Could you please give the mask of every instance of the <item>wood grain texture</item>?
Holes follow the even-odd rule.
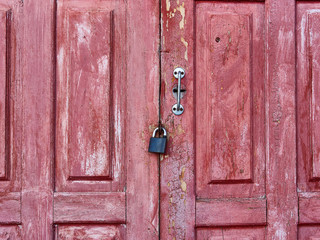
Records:
[[[10,239],[17,240],[21,240],[23,239],[21,235],[21,230],[20,226],[0,226],[0,239],[3,240],[12,240]]]
[[[15,192],[17,193],[9,193],[0,197],[0,225],[3,224],[14,224],[21,223],[21,213],[20,215],[21,209],[21,197],[19,192]]]
[[[121,223],[126,223],[126,212],[125,193],[54,193],[54,222],[57,223]]]
[[[320,197],[309,197],[305,196],[307,197],[300,197],[299,200],[299,223],[302,224],[316,224],[320,222]]]
[[[319,39],[317,35],[318,30],[317,25],[320,13],[319,11],[320,5],[319,3],[307,3],[301,2],[297,4],[297,110],[298,152],[298,186],[299,192],[307,192],[318,191],[320,190],[319,173],[319,142],[317,132],[319,128],[317,121],[319,117],[318,107],[319,101],[319,97],[317,92],[319,87],[319,83],[317,79],[319,72],[317,65],[320,59],[318,45]]]
[[[248,225],[246,226],[255,225],[265,225],[267,221],[266,216],[266,199],[217,199],[213,200],[205,201],[204,200],[196,202],[196,227],[219,226],[235,226]]]
[[[103,180],[113,179],[110,172],[112,167],[111,160],[112,141],[110,141],[111,120],[112,94],[111,92],[112,76],[113,51],[114,39],[112,39],[114,24],[113,26],[113,11],[74,11],[66,8],[63,23],[63,28],[58,28],[59,41],[63,42],[58,45],[58,49],[64,53],[58,53],[58,59],[62,66],[58,66],[62,71],[66,71],[65,78],[61,80],[61,89],[64,92],[58,92],[62,99],[67,99],[68,106],[62,107],[67,113],[61,113],[62,117],[68,118],[61,120],[67,121],[68,141],[68,154],[69,180],[88,180],[96,178]],[[59,59],[63,56],[64,61]]]
[[[267,133],[267,155],[266,170],[267,216],[268,222],[267,235],[267,239],[296,239],[297,235],[298,209],[296,182],[296,111],[295,92],[296,90],[295,79],[295,10],[296,0],[268,0],[266,3],[266,38],[267,52],[266,64],[267,74],[266,85],[267,89],[266,93]]]
[[[127,22],[128,30],[127,34],[128,46],[127,83],[124,88],[128,89],[126,97],[127,99],[126,107],[128,111],[126,117],[127,121],[126,136],[125,140],[126,144],[127,170],[127,238],[134,240],[138,238],[142,240],[146,240],[159,239],[159,206],[158,155],[147,152],[150,137],[159,120],[159,52],[159,0],[150,1],[140,0],[134,1],[127,1]]]
[[[257,227],[252,229],[248,228],[230,228],[208,229],[201,229],[197,230],[197,239],[200,240],[259,240],[257,239],[262,240],[266,239],[266,231],[264,227]]]
[[[199,198],[236,197],[261,197],[265,195],[265,166],[264,85],[264,66],[265,62],[264,47],[264,5],[260,3],[252,3],[248,4],[240,3],[204,2],[197,4],[196,15],[196,78],[195,112],[196,124],[196,148],[197,194]]]
[[[318,226],[300,226],[299,228],[298,235],[298,239],[301,240],[320,240],[320,227]]]
[[[194,125],[194,68],[194,36],[195,32],[194,25],[195,2],[191,0],[177,1],[170,0],[166,1],[161,1],[161,102],[161,120],[169,135],[166,155],[161,156],[160,163],[160,177],[161,181],[160,206],[161,213],[160,218],[160,230],[162,239],[195,239],[195,199],[194,158],[195,154],[194,147],[194,131],[192,130]],[[177,84],[177,80],[173,76],[173,72],[176,67],[181,67],[185,70],[186,74],[182,81],[183,88],[187,91],[181,102],[185,110],[183,114],[179,116],[174,115],[171,110],[173,105],[177,102],[172,93],[173,87]]]
[[[200,90],[204,90],[201,86],[206,86],[206,97],[195,100],[199,106],[206,106],[207,109],[197,109],[199,118],[201,117],[200,112],[204,110],[207,114],[206,124],[201,123],[199,119],[199,125],[206,125],[206,128],[209,133],[207,147],[208,151],[207,156],[211,162],[211,175],[210,184],[233,181],[252,181],[252,112],[252,42],[253,38],[252,25],[252,14],[244,15],[236,14],[218,14],[206,12],[207,30],[204,34],[199,31],[198,35],[206,36],[210,52],[206,54],[207,60],[212,67],[208,66],[206,73],[207,82],[203,85],[201,81],[197,81]],[[203,63],[202,61],[197,61],[198,70],[201,72]],[[202,46],[199,43],[199,51],[203,54]],[[197,16],[203,16],[202,12],[197,12]],[[200,99],[205,99],[204,105]],[[204,24],[204,22],[200,22],[198,26]]]
[[[0,43],[1,54],[0,59],[0,140],[0,192],[17,192],[21,190],[21,141],[21,119],[22,115],[21,112],[22,108],[21,67],[22,69],[21,61],[22,37],[23,33],[22,22],[22,9],[19,1],[11,0],[0,0],[0,26],[1,30]]]
[[[23,25],[23,47],[19,56],[21,56],[20,60],[23,66],[21,75],[22,87],[22,117],[21,121],[22,129],[22,191],[21,202],[22,239],[26,240],[43,239],[50,239],[53,235],[52,227],[53,215],[53,156],[54,156],[53,139],[54,134],[53,127],[53,89],[54,84],[53,73],[53,61],[54,57],[53,53],[54,41],[53,35],[54,5],[54,1],[50,0],[39,1],[31,0],[24,0],[23,5],[23,17],[19,20]]]
[[[125,3],[121,1],[87,1],[77,2],[60,0],[57,4],[57,98],[56,107],[57,111],[56,122],[56,168],[57,182],[56,187],[57,191],[116,191],[123,190],[125,179],[125,169],[124,144],[125,122],[124,115],[126,111],[125,97],[126,93],[125,81],[126,77],[126,46]]]
[[[125,227],[124,225],[114,226],[81,226],[63,225],[61,226],[59,225],[55,227],[55,240],[84,240],[82,239],[91,240],[98,240],[96,239],[105,240],[124,240],[126,239],[125,234]]]

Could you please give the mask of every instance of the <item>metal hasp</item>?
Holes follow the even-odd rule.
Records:
[[[184,112],[184,108],[183,107],[180,103],[181,97],[181,80],[185,75],[185,70],[182,68],[178,67],[173,71],[173,75],[177,80],[178,78],[178,89],[177,104],[173,105],[172,108],[172,112],[176,115],[180,115]]]

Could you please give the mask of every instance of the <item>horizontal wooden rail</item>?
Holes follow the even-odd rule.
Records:
[[[125,193],[121,192],[122,193],[54,193],[54,222],[57,223],[116,223],[118,224],[126,222],[126,212],[125,208],[126,204],[125,199]]]
[[[266,225],[266,199],[211,199],[209,200],[198,200],[196,203],[196,226],[200,227],[217,226],[234,226],[257,225]]]
[[[304,197],[300,197],[299,200],[299,223],[302,224],[315,224],[315,223],[319,224],[320,222],[320,196],[315,197],[311,195],[311,197],[306,196]]]
[[[12,193],[5,193],[5,195],[1,196],[0,197],[0,224],[17,224],[21,223],[21,213],[20,215],[21,209],[21,200],[20,192],[14,192]]]

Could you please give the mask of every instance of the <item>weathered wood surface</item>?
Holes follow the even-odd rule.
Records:
[[[195,101],[196,108],[195,113],[196,128],[195,132],[196,138],[196,152],[197,194],[198,198],[261,197],[265,195],[265,114],[264,83],[265,71],[264,36],[263,32],[264,26],[264,5],[260,3],[252,3],[248,4],[240,3],[207,2],[197,4],[196,15],[196,75],[195,84],[196,88]]]
[[[125,193],[54,193],[54,219],[55,223],[126,223]]]
[[[267,223],[266,214],[266,199],[214,199],[209,201],[204,201],[198,200],[196,204],[196,227],[216,226],[237,226],[264,225]]]
[[[124,225],[114,226],[79,226],[63,225],[61,226],[57,226],[55,229],[55,240],[84,240],[82,239],[89,240],[113,240],[113,239],[117,240],[121,240],[126,239],[125,231],[125,227]]]
[[[50,239],[53,235],[52,220],[53,222],[53,187],[54,177],[53,173],[54,149],[53,114],[54,84],[54,50],[53,25],[54,2],[50,0],[37,1],[31,0],[27,0],[23,2],[23,18],[19,20],[23,23],[23,46],[20,53],[21,59],[20,60],[23,64],[21,76],[23,93],[22,94],[22,107],[23,114],[21,122],[22,128],[22,198],[21,212],[22,224],[22,239],[28,240],[41,239]]]
[[[194,82],[194,47],[194,2],[193,0],[181,1],[168,0],[166,1],[161,1],[161,102],[161,119],[164,126],[169,133],[167,147],[167,154],[162,156],[160,160],[160,177],[161,181],[160,206],[160,229],[161,239],[195,239],[195,234],[194,230],[195,222],[195,204],[194,145],[194,92],[193,88]],[[186,74],[182,81],[182,87],[187,90],[184,98],[180,101],[186,111],[180,116],[176,116],[172,113],[171,108],[178,101],[173,97],[172,90],[177,81],[173,76],[173,70],[177,67],[181,67],[185,69]]]
[[[56,35],[57,47],[56,55],[57,61],[56,108],[56,136],[55,141],[56,145],[56,191],[123,191],[125,182],[125,167],[124,144],[126,106],[125,101],[126,91],[126,38],[125,3],[121,1],[88,1],[78,2],[66,0],[59,0],[57,4],[57,31]]]
[[[0,50],[1,54],[0,59],[0,141],[0,192],[20,192],[21,188],[21,135],[21,111],[22,110],[21,103],[22,99],[21,76],[22,63],[21,62],[21,51],[23,42],[22,9],[20,2],[13,0],[0,0],[0,29],[1,33],[0,40]]]
[[[266,125],[267,135],[266,142],[267,150],[266,173],[267,215],[268,222],[267,235],[267,239],[297,239],[298,203],[296,185],[296,155],[296,109],[295,94],[296,90],[295,71],[295,21],[296,1],[292,0],[268,0],[266,3],[266,53],[266,110],[267,118]]]
[[[127,1],[128,5],[127,25],[128,29],[127,35],[128,43],[127,86],[125,86],[127,90],[127,101],[126,105],[127,113],[126,117],[127,121],[126,136],[127,184],[127,238],[132,240],[139,239],[159,239],[159,204],[158,155],[147,152],[150,137],[159,120],[159,62],[159,0],[148,1],[144,0],[136,0],[134,1]]]

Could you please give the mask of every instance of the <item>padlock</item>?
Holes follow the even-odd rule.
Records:
[[[161,130],[162,130],[164,134],[163,137],[156,137],[156,132],[159,131],[159,128],[156,128],[153,132],[153,134],[151,138],[149,143],[149,147],[148,152],[155,153],[165,153],[166,147],[167,137],[167,133],[165,129],[165,128],[162,127]]]

